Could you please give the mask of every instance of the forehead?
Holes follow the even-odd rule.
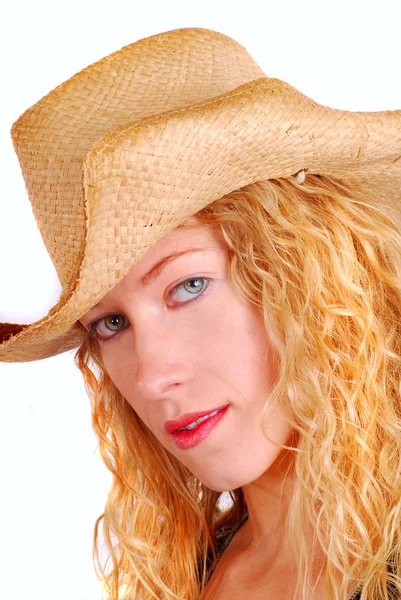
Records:
[[[200,223],[193,217],[184,223],[183,226],[177,228],[168,234],[147,252],[138,264],[130,271],[139,277],[141,277],[160,260],[175,254],[178,254],[193,250],[206,251],[214,249],[222,250],[226,247],[220,230]]]

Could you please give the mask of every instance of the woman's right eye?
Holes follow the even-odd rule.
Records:
[[[115,314],[111,314],[97,320],[93,323],[91,325],[89,329],[89,338],[95,337],[100,340],[106,340],[112,338],[117,333],[126,328],[129,323],[127,319],[123,315]]]

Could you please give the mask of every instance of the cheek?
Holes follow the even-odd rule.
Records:
[[[265,393],[272,386],[278,375],[279,369],[279,359],[277,353],[271,344],[267,335],[261,315],[253,310],[239,306],[238,310],[233,312],[226,324],[215,349],[217,359],[226,373],[228,378],[239,383],[245,397],[253,397],[255,393],[259,395],[262,402],[266,399]]]
[[[104,349],[102,355],[103,363],[108,374],[114,385],[127,400],[136,411],[139,404],[135,399],[135,388],[136,390],[135,379],[136,367],[132,359],[132,352],[126,351],[115,353]]]
[[[138,416],[152,432],[156,434],[155,428],[152,425],[152,420],[150,417],[150,404],[148,403],[136,393],[136,387],[135,368],[130,360],[123,359],[118,361],[117,360],[109,361],[107,366],[105,361],[105,366],[110,377],[115,386],[119,391]]]

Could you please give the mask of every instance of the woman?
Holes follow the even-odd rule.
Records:
[[[247,598],[358,599],[396,598],[400,593],[400,452],[401,239],[398,203],[401,199],[401,112],[371,114],[346,113],[317,105],[282,81],[267,79],[243,48],[222,34],[192,28],[163,34],[135,43],[85,69],[32,107],[14,124],[13,137],[37,220],[63,286],[62,297],[46,318],[30,326],[4,324],[0,330],[0,359],[10,361],[39,359],[79,346],[77,360],[92,399],[94,424],[103,458],[114,476],[104,515],[99,521],[110,551],[110,563],[100,568],[108,582],[110,598]],[[231,491],[232,505],[220,509],[221,492]]]

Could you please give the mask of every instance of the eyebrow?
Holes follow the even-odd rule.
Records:
[[[165,267],[173,261],[180,257],[184,255],[190,254],[204,250],[204,248],[191,248],[185,250],[170,254],[164,257],[160,260],[154,265],[140,278],[139,282],[142,287],[147,287],[150,283],[155,281],[161,274]]]
[[[163,270],[168,264],[182,256],[185,255],[203,251],[206,249],[204,248],[191,248],[185,250],[170,254],[164,257],[160,260],[147,271],[139,280],[140,285],[144,287],[148,286],[152,282],[156,280],[161,274]],[[98,303],[93,306],[91,310],[101,305],[102,301],[101,299]]]

